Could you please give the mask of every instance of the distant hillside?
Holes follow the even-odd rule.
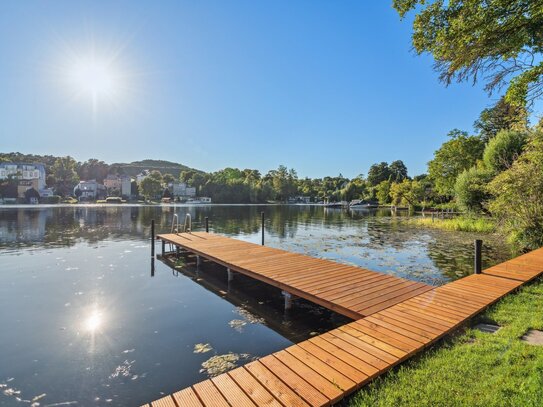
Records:
[[[145,159],[147,160],[136,161],[129,163],[115,163],[110,165],[112,172],[118,171],[119,173],[123,173],[131,176],[135,176],[145,169],[151,170],[157,170],[164,174],[168,173],[173,175],[177,179],[181,171],[189,171],[191,170],[196,172],[203,173],[203,171],[191,168],[182,164],[161,160]]]
[[[129,163],[115,163],[110,165],[100,162],[105,169],[105,173],[123,173],[131,176],[135,176],[145,169],[151,170],[157,170],[164,174],[169,173],[178,178],[181,171],[187,171],[191,170],[200,173],[204,172],[181,164],[162,160],[145,159],[147,160],[136,161]],[[58,157],[50,155],[24,154],[18,152],[2,153],[0,152],[0,163],[4,162],[35,163],[40,163],[45,164],[46,170],[49,174],[52,165]],[[79,173],[79,165],[78,170]]]

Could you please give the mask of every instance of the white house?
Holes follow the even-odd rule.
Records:
[[[80,200],[87,200],[102,199],[106,197],[107,193],[106,187],[104,185],[100,184],[95,180],[90,180],[86,181],[80,181],[79,184],[74,187],[74,195],[77,196],[76,190],[82,191],[79,197]]]
[[[168,187],[170,191],[174,197],[194,197],[196,194],[196,189],[193,187],[189,187],[185,184],[187,183],[179,182],[168,183]]]
[[[33,188],[42,196],[49,196],[53,194],[51,189],[46,188],[46,177],[45,166],[41,164],[13,163],[0,163],[0,180],[5,179],[11,176],[17,180],[17,194],[19,198],[23,198],[28,189]]]
[[[131,177],[127,176],[128,175],[124,175],[120,177],[121,182],[121,186],[120,190],[122,196],[130,197],[131,195],[131,185],[132,181]]]
[[[146,178],[146,177],[150,175],[150,171],[148,170],[143,170],[141,173],[136,176],[136,180],[138,184]]]

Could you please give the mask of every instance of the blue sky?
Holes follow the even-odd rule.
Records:
[[[366,171],[373,162],[403,159],[412,175],[424,172],[428,161],[453,127],[470,131],[480,111],[496,100],[470,84],[454,84],[446,88],[433,72],[431,57],[415,55],[410,46],[411,20],[401,21],[389,1],[166,1],[146,2],[124,1],[55,1],[4,1],[0,3],[0,150],[41,154],[70,155],[79,160],[97,158],[112,163],[150,158],[171,160],[211,172],[225,167],[256,168],[264,172],[281,164],[295,168],[300,176],[318,177],[341,174],[350,178]],[[116,89],[113,95],[101,95],[95,105],[66,79],[75,59],[82,60],[93,53],[114,61]]]

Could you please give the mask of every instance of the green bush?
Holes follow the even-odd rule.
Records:
[[[489,185],[489,190],[495,197],[489,204],[488,209],[500,222],[505,231],[509,233],[510,239],[522,248],[535,249],[543,245],[543,133],[536,133],[529,140],[524,153],[513,164],[509,169],[496,176]]]
[[[502,130],[493,138],[488,142],[483,155],[483,161],[486,168],[496,174],[510,168],[513,163],[521,154],[527,140],[526,134],[522,132],[506,130]]]
[[[482,212],[485,201],[489,199],[490,195],[487,189],[488,182],[492,179],[492,175],[488,170],[475,167],[473,167],[461,173],[457,178],[455,185],[456,202],[461,210],[471,212]]]

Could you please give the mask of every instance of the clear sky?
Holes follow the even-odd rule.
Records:
[[[300,176],[318,177],[341,174],[350,178],[366,171],[372,163],[402,159],[412,175],[424,172],[428,161],[453,127],[470,131],[480,111],[494,102],[477,86],[453,84],[447,88],[439,83],[430,56],[416,56],[410,46],[411,20],[401,21],[388,0],[340,1],[233,1],[0,1],[0,151],[74,156],[78,161],[94,157],[110,163],[150,158],[170,160],[211,172],[226,167],[255,168],[265,172],[281,164],[295,168]],[[86,84],[89,62],[94,70],[90,75],[99,76],[97,84]]]

